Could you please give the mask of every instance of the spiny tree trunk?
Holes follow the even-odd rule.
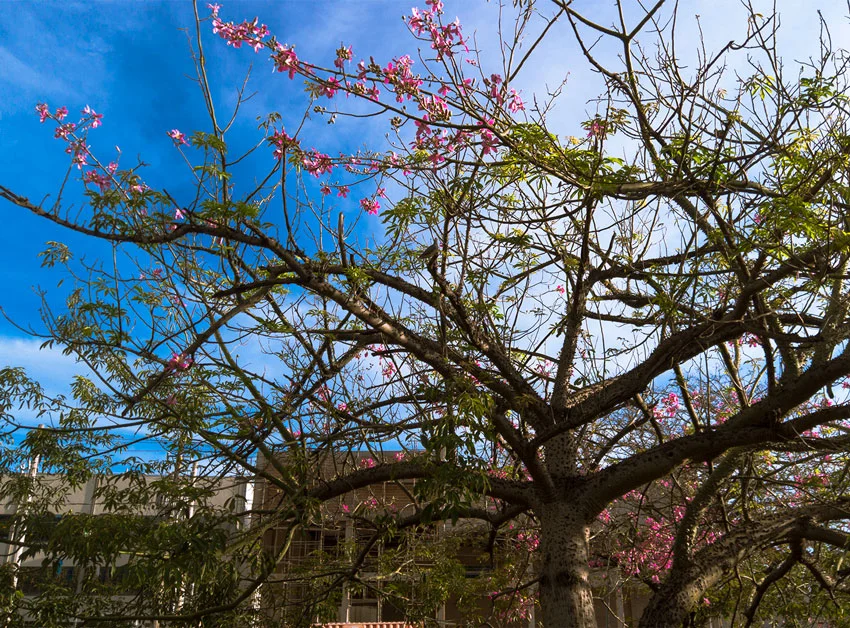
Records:
[[[566,500],[543,505],[540,509],[540,547],[542,558],[539,589],[543,623],[546,628],[596,628],[593,600],[589,577],[588,556],[589,528],[573,504]]]
[[[698,606],[699,598],[703,595],[704,583],[697,582],[684,585],[671,594],[664,596],[653,596],[649,606],[644,610],[639,622],[639,628],[680,628],[691,611]]]

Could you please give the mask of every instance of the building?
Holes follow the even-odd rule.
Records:
[[[333,503],[323,504],[306,524],[294,530],[286,524],[272,526],[265,534],[264,543],[269,552],[283,556],[273,579],[264,589],[262,606],[274,625],[395,628],[417,624],[425,618],[435,620],[442,626],[462,625],[475,614],[503,628],[532,628],[536,625],[533,589],[509,600],[507,596],[493,597],[493,588],[499,587],[499,575],[512,570],[519,581],[533,580],[534,564],[531,534],[497,535],[484,524],[440,522],[415,527],[413,550],[395,536],[381,533],[381,514],[388,511],[402,518],[415,513],[414,500],[421,491],[415,480],[403,480],[352,491]],[[641,614],[646,596],[617,587],[596,602],[599,627],[627,626]],[[350,452],[316,456],[310,468],[316,482],[329,481],[346,471],[375,464],[376,455],[364,452]],[[322,578],[314,579],[316,572],[342,570],[355,559],[362,562],[356,586]],[[262,509],[272,512],[280,501],[278,491],[269,481],[257,481],[256,500]],[[444,578],[453,588],[435,604],[427,579]],[[606,589],[602,574],[596,574],[600,593]],[[309,601],[317,596],[322,602],[311,607]],[[385,457],[401,455],[390,451]]]
[[[70,484],[67,479],[56,475],[37,473],[37,460],[28,473],[0,478],[0,493],[3,497],[0,507],[0,569],[13,588],[29,598],[51,591],[58,585],[57,595],[80,595],[98,582],[103,585],[119,583],[127,575],[128,555],[119,555],[113,560],[104,560],[98,564],[78,565],[67,559],[46,558],[44,554],[31,549],[47,542],[53,529],[74,519],[83,521],[88,517],[114,517],[118,513],[153,523],[169,518],[192,518],[195,503],[171,504],[161,493],[150,503],[131,504],[129,497],[133,492],[133,482],[141,487],[170,482],[174,477],[157,475],[94,475],[78,485]],[[235,521],[244,513],[244,525],[248,524],[247,512],[252,508],[254,483],[250,479],[235,477],[206,478],[196,474],[180,478],[196,487],[206,509],[235,510]],[[119,604],[134,597],[135,591],[128,589],[121,595],[109,598]],[[26,517],[29,524],[26,533],[15,523]],[[27,492],[22,493],[14,483],[27,484]],[[155,626],[156,622],[138,623],[138,626]],[[192,582],[185,582],[187,592]],[[120,503],[123,495],[127,503]]]

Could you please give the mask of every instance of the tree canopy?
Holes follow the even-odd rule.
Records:
[[[662,0],[640,13],[618,2],[620,20],[604,25],[566,1],[521,0],[503,8],[500,50],[480,50],[438,0],[407,15],[411,54],[381,61],[341,44],[334,59],[303,59],[260,21],[231,21],[228,6],[198,17],[193,46],[198,85],[209,115],[196,129],[167,133],[186,161],[191,193],[176,195],[147,185],[147,167],[94,154],[86,139],[101,124],[96,105],[72,124],[67,108],[38,104],[36,112],[70,154],[68,185],[85,185],[86,206],[31,201],[45,193],[0,181],[7,214],[24,210],[111,247],[112,255],[94,262],[52,241],[41,260],[74,283],[61,305],[45,297],[42,336],[81,363],[69,397],[53,397],[12,364],[0,372],[0,409],[8,435],[2,454],[4,498],[27,504],[14,518],[25,553],[92,566],[127,561],[125,576],[101,583],[92,575],[72,588],[55,581],[32,599],[11,593],[2,600],[8,618],[36,612],[44,625],[61,625],[71,617],[93,626],[154,618],[168,625],[239,625],[267,621],[285,555],[262,541],[270,528],[296,532],[336,518],[371,530],[343,553],[318,558],[297,580],[310,595],[274,611],[308,624],[334,606],[340,587],[369,586],[360,576],[376,542],[399,548],[373,569],[400,574],[430,569],[427,591],[414,595],[390,575],[381,595],[422,621],[453,591],[478,586],[493,608],[468,622],[511,622],[538,604],[537,619],[546,627],[595,626],[593,597],[617,587],[643,587],[649,599],[639,626],[695,625],[716,614],[743,626],[775,616],[846,620],[848,524],[848,433],[850,204],[847,52],[832,48],[826,27],[809,60],[791,62],[777,48],[778,19],[751,11],[741,36],[716,49],[675,39],[679,6]],[[248,96],[243,86],[236,110],[222,115],[203,50],[215,44],[268,58],[291,105],[301,97],[303,119],[284,128],[280,113],[267,113],[246,153],[231,152],[228,131]],[[550,121],[564,86],[526,95],[516,88],[543,40],[573,37],[606,90],[588,102],[590,113],[564,127]],[[490,539],[479,551],[504,554],[497,567],[470,585],[445,552],[437,557],[415,540],[441,520]],[[213,504],[210,479],[256,476],[275,490],[247,516],[231,504]],[[95,474],[108,478],[97,489],[109,515],[69,514],[46,528],[44,522],[71,489]],[[317,123],[362,131],[363,146],[337,155],[324,152]],[[156,439],[169,454],[165,461],[142,460],[126,448],[131,439]],[[404,509],[367,494],[381,485],[410,486]],[[34,455],[64,488],[19,471]],[[266,171],[237,177],[240,162],[260,155]],[[44,428],[21,424],[22,408],[40,413]],[[165,518],[143,511],[156,495]]]

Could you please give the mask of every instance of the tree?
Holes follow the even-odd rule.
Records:
[[[327,67],[302,60],[258,21],[228,22],[212,6],[211,29],[231,46],[269,52],[282,81],[303,79],[308,101],[301,126],[281,128],[279,113],[264,118],[257,150],[270,152],[271,167],[256,185],[234,181],[235,164],[208,80],[199,26],[195,61],[210,120],[206,131],[168,133],[191,167],[196,193],[181,200],[146,186],[142,166],[104,165],[89,152],[86,135],[100,119],[89,109],[75,126],[66,122],[67,110],[37,106],[43,121],[52,121],[86,184],[88,205],[82,212],[40,205],[4,186],[0,195],[15,206],[127,252],[114,266],[91,266],[61,310],[45,309],[47,341],[77,356],[93,374],[77,378],[73,399],[49,399],[18,369],[3,370],[4,418],[12,425],[20,403],[53,415],[50,427],[28,432],[26,447],[69,478],[117,465],[104,453],[125,428],[139,426],[164,441],[182,466],[198,460],[206,474],[255,473],[276,487],[280,499],[252,526],[219,538],[208,523],[232,515],[209,508],[160,528],[190,547],[184,567],[208,566],[207,579],[167,597],[158,582],[183,582],[179,566],[159,564],[137,548],[173,543],[136,534],[113,539],[111,552],[129,554],[147,587],[125,610],[112,609],[93,588],[72,613],[79,616],[218,621],[254,612],[254,590],[271,580],[279,557],[265,553],[257,540],[273,524],[296,531],[353,490],[418,479],[412,514],[359,506],[350,516],[370,521],[377,540],[438,521],[480,520],[496,533],[514,522],[539,540],[530,569],[509,574],[495,600],[537,587],[544,626],[595,626],[591,570],[607,566],[652,588],[641,626],[680,626],[716,610],[748,625],[765,613],[842,618],[848,540],[847,452],[850,405],[841,389],[850,372],[847,269],[850,250],[846,53],[830,49],[826,31],[816,57],[789,68],[776,49],[777,18],[751,12],[745,36],[711,53],[703,48],[689,73],[679,66],[674,34],[676,8],[661,1],[637,17],[620,5],[620,22],[606,27],[564,2],[515,2],[516,23],[502,50],[501,72],[489,74],[459,22],[445,20],[441,0],[431,0],[405,20],[421,47],[420,57],[355,63],[354,52],[343,44]],[[572,35],[607,87],[577,138],[547,120],[560,91],[525,99],[514,87],[545,37]],[[390,133],[382,146],[331,157],[306,137],[314,120],[349,124],[349,116],[385,119]],[[95,563],[98,553],[56,533],[38,549]],[[372,465],[341,464],[334,476],[317,481],[316,465],[361,451],[375,452]],[[324,592],[358,576],[356,563],[315,580]],[[185,503],[192,484],[179,474],[164,488],[170,503]],[[44,263],[77,268],[68,247],[56,243],[45,252]],[[768,610],[760,606],[779,586],[790,592]],[[748,62],[746,75],[729,69],[742,54]],[[126,472],[133,478],[150,468],[141,461]]]

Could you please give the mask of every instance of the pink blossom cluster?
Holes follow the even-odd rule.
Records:
[[[540,360],[536,366],[534,370],[539,374],[544,377],[550,377],[554,372],[554,364],[549,360]]]
[[[481,142],[482,154],[486,155],[492,152],[495,152],[498,145],[498,140],[492,130],[495,121],[491,119],[479,122],[478,126],[481,128],[480,134]]]
[[[269,31],[265,24],[258,24],[258,17],[250,22],[244,20],[241,24],[236,24],[232,22],[224,22],[217,16],[221,6],[216,4],[207,5],[212,10],[213,18],[213,33],[218,35],[228,43],[226,44],[239,49],[245,42],[257,52],[265,46],[263,39],[269,35]]]
[[[469,132],[464,130],[458,130],[452,134],[449,130],[444,129],[438,133],[433,132],[429,124],[428,115],[424,114],[422,122],[416,120],[417,133],[411,145],[414,149],[427,151],[429,155],[428,159],[434,168],[445,161],[446,156],[457,152],[470,144],[471,136]],[[404,174],[409,174],[409,170],[405,170]]]
[[[509,625],[523,624],[531,618],[535,603],[535,599],[533,595],[524,594],[518,591],[512,591],[504,594],[498,591],[494,591],[489,594],[490,600],[497,600],[497,609],[495,615],[500,622]],[[503,599],[505,603],[500,603]]]
[[[339,81],[335,76],[331,76],[318,83],[318,94],[329,98],[333,98],[342,86]]]
[[[387,350],[385,345],[380,345],[374,348],[374,352],[378,357],[382,375],[385,379],[389,379],[393,377],[397,370],[393,361],[384,354]]]
[[[89,125],[92,129],[100,127],[102,123],[103,114],[98,114],[87,105],[83,108],[82,113],[84,117],[84,121],[87,121]]]
[[[118,168],[118,164],[115,162],[111,162],[107,167],[105,173],[101,173],[94,169],[87,171],[83,174],[83,181],[86,185],[91,183],[97,185],[101,193],[111,188],[113,175]]]
[[[509,91],[508,109],[513,113],[525,110],[525,106],[523,101],[519,93],[512,87]]]
[[[334,165],[329,155],[314,150],[304,153],[302,160],[302,164],[305,170],[314,176],[318,177],[324,174],[332,172]]]
[[[68,122],[70,123],[61,124],[57,126],[54,132],[54,138],[59,139],[68,140],[69,136],[74,132],[76,128],[76,124],[72,122]]]
[[[72,163],[82,171],[82,167],[88,165],[88,158],[90,154],[90,148],[85,141],[85,133],[88,129],[99,127],[102,123],[103,114],[98,114],[87,105],[81,112],[83,116],[78,123],[69,122],[62,124],[58,124],[54,132],[54,137],[68,142],[65,152],[72,155]],[[35,108],[42,124],[48,119],[52,119],[60,123],[68,116],[68,109],[64,105],[58,108],[51,115],[48,105],[44,103],[38,103]],[[83,133],[83,137],[78,137],[79,133]]]
[[[370,215],[376,215],[379,213],[380,205],[377,199],[372,199],[364,198],[360,200],[360,207]]]
[[[656,419],[671,418],[675,417],[680,408],[680,401],[679,396],[675,393],[672,392],[661,399],[660,403],[653,408],[653,415]]]
[[[411,69],[413,61],[409,55],[404,55],[400,57],[395,58],[381,71],[384,78],[384,83],[390,85],[393,89],[396,95],[397,102],[402,102],[406,97],[408,100],[419,97],[420,89],[423,82],[417,75],[414,75]]]
[[[468,47],[465,42],[458,19],[448,24],[441,24],[439,17],[444,9],[441,0],[425,1],[432,9],[420,11],[417,7],[412,9],[411,16],[407,18],[408,27],[417,37],[424,37],[430,40],[432,49],[436,51],[438,61],[444,57],[453,57],[455,46],[461,46],[468,52]]]
[[[218,15],[221,6],[217,4],[211,4],[207,6],[212,10],[213,18],[213,32],[221,37],[232,47],[240,48],[244,42],[257,52],[267,45],[264,39],[270,35],[267,25],[258,23],[258,18],[237,24],[233,22],[223,22]],[[291,80],[299,70],[306,71],[308,66],[301,63],[292,47],[276,42],[274,42],[271,58],[277,72],[287,73]]]
[[[509,475],[507,471],[503,469],[488,469],[486,473],[490,477],[500,479],[508,479]]]
[[[657,514],[653,516],[642,515],[639,510],[644,497],[640,492],[632,491],[624,496],[623,501],[633,503],[627,506],[628,510],[627,518],[631,521],[630,527],[636,534],[627,547],[616,550],[613,555],[616,561],[623,568],[625,575],[637,575],[648,576],[654,582],[659,582],[664,573],[672,567],[673,549],[678,525],[684,517],[687,510],[686,505],[676,505],[671,507],[667,516]],[[700,548],[713,543],[720,537],[709,525],[705,524],[700,527],[695,545]],[[603,523],[611,523],[611,512],[607,511],[599,516]],[[669,487],[670,483],[664,480],[661,485]]]
[[[539,546],[539,537],[537,533],[533,532],[520,532],[516,535],[514,544],[516,549],[528,552],[533,552],[537,550]]]
[[[162,268],[155,268],[150,272],[154,279],[158,280],[162,280],[163,272]],[[147,275],[143,272],[139,276],[139,280],[143,281],[147,279]]]
[[[297,148],[299,144],[297,140],[291,137],[282,129],[279,131],[276,130],[269,139],[269,142],[276,147],[273,153],[275,159],[280,160],[283,158],[285,150],[289,148]]]

